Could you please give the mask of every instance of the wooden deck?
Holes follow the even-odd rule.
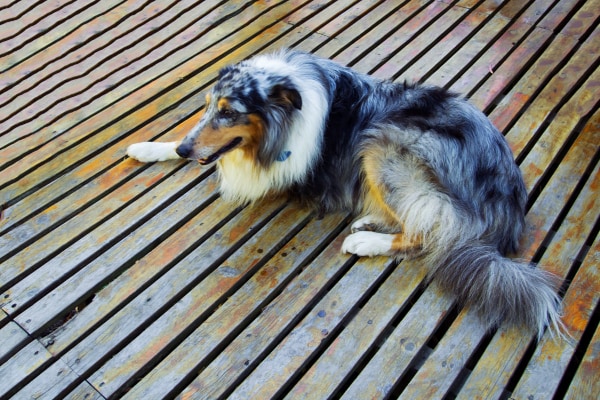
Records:
[[[574,0],[246,1],[66,1],[1,0],[0,9],[0,398],[29,399],[177,398],[296,399],[451,398],[470,399],[597,399],[600,392],[600,237],[600,108],[600,0]],[[143,165],[125,157],[125,148],[133,142],[181,138],[197,120],[204,96],[221,66],[282,46],[304,49],[381,78],[419,80],[461,91],[489,115],[510,141],[529,188],[528,227],[520,257],[531,259],[564,278],[565,321],[574,341],[554,341],[548,334],[538,343],[519,329],[502,328],[487,335],[476,318],[424,280],[425,268],[418,261],[394,263],[385,258],[359,259],[339,253],[341,241],[348,232],[349,215],[336,214],[320,219],[294,204],[274,201],[234,210],[215,194],[215,173],[195,163],[173,162]]]

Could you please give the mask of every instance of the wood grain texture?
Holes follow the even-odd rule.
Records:
[[[146,1],[112,0],[104,1],[0,1],[0,310],[0,397],[48,399],[159,398],[434,398],[550,398],[557,393],[573,399],[592,398],[598,390],[598,238],[600,159],[598,0],[478,0],[336,1],[326,0]],[[344,213],[319,217],[285,198],[272,198],[239,208],[219,198],[215,171],[192,162],[176,161],[146,165],[125,158],[126,146],[141,141],[175,141],[187,133],[202,116],[205,96],[223,66],[282,46],[304,50],[383,78],[417,80],[459,91],[487,113],[512,146],[529,190],[526,231],[517,258],[532,259],[565,281],[563,320],[574,340],[556,342],[547,332],[538,344],[523,328],[502,326],[488,334],[477,317],[427,281],[423,260],[360,259],[339,253],[352,218]]]

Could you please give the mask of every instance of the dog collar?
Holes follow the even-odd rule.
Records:
[[[282,162],[288,159],[291,154],[291,151],[287,151],[287,150],[279,154],[279,155],[276,160],[280,162]]]

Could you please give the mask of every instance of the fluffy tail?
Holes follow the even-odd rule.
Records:
[[[497,326],[503,321],[532,328],[540,339],[543,334],[545,327],[549,326],[555,332],[562,336],[564,327],[561,321],[561,300],[557,293],[558,281],[557,277],[538,268],[503,257],[494,247],[477,242],[471,242],[456,247],[436,257],[435,267],[432,276],[442,287],[454,293],[460,301],[478,311],[482,318],[492,326]]]
[[[172,159],[178,159],[182,158],[175,152],[180,142],[143,142],[130,145],[127,149],[127,155],[130,157],[142,162],[151,162],[164,161]]]

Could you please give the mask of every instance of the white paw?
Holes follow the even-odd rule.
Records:
[[[178,159],[180,158],[175,151],[178,144],[177,142],[169,142],[165,143],[155,142],[143,142],[130,145],[127,149],[127,155],[130,157],[142,162],[150,162],[163,161],[173,159]]]
[[[372,231],[375,226],[380,222],[374,217],[370,215],[366,215],[358,219],[352,223],[351,228],[351,232],[354,233],[361,231]]]
[[[378,255],[388,255],[392,247],[393,235],[379,233],[366,231],[360,231],[347,236],[343,243],[342,248],[343,253],[351,253],[360,256],[368,256],[370,257]]]

